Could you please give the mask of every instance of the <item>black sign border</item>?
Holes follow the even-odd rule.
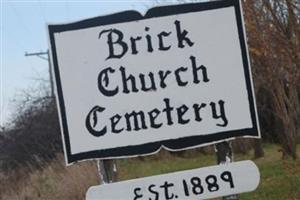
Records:
[[[222,0],[224,1],[219,1],[200,3],[194,3],[168,6],[156,7],[149,9],[143,17],[138,11],[126,11],[114,14],[92,18],[73,23],[60,25],[48,25],[50,43],[51,47],[53,69],[55,76],[57,93],[60,112],[60,118],[63,131],[64,147],[65,148],[66,162],[68,164],[81,160],[92,159],[108,159],[126,157],[131,157],[141,155],[149,154],[153,153],[162,147],[162,146],[174,151],[189,148],[187,147],[203,146],[206,144],[216,143],[223,140],[233,138],[240,136],[260,137],[259,129],[257,120],[250,73],[249,68],[248,56],[246,47],[242,15],[240,8],[240,0]],[[91,151],[74,154],[72,154],[71,150],[66,112],[62,89],[55,42],[54,35],[56,33],[73,30],[75,30],[104,25],[128,22],[147,19],[155,17],[160,17],[178,14],[182,14],[192,12],[197,12],[223,8],[234,6],[237,25],[242,57],[243,61],[245,79],[247,88],[251,118],[253,126],[252,128],[221,132],[205,135],[194,136],[176,139],[172,139],[138,145]]]

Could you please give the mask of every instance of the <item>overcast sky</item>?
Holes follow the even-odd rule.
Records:
[[[48,62],[35,56],[27,57],[24,56],[25,52],[31,53],[34,52],[42,52],[48,50],[48,44],[46,28],[47,23],[53,24],[71,22],[87,18],[114,13],[115,12],[127,10],[138,10],[145,13],[145,10],[155,4],[153,0],[149,1],[143,0],[105,0],[70,1],[48,0],[49,1],[39,0],[30,1],[20,0],[16,1],[12,0],[1,0],[1,44],[1,96],[0,125],[3,126],[10,121],[14,114],[14,106],[13,99],[20,99],[23,90],[28,91],[37,87],[41,79],[49,80],[48,73]],[[178,1],[164,1],[164,4],[176,3]]]

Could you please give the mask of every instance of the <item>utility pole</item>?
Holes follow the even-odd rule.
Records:
[[[114,160],[97,160],[97,166],[99,175],[102,182],[102,184],[106,184],[110,183],[118,181],[117,180],[117,170],[116,161]],[[25,56],[36,56],[44,60],[48,61],[49,73],[50,82],[51,88],[51,97],[54,97],[54,92],[53,77],[51,69],[51,65],[50,60],[49,50],[48,50],[44,52],[40,52],[30,53],[25,52]],[[45,56],[46,54],[46,58]]]
[[[25,52],[25,56],[36,56],[44,60],[48,61],[49,75],[51,90],[51,97],[54,97],[54,92],[53,77],[51,69],[51,65],[50,60],[49,50],[48,50],[44,52],[29,53]],[[46,56],[46,57],[43,56],[47,55]]]

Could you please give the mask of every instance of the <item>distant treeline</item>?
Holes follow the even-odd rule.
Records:
[[[58,152],[62,152],[62,145],[59,125],[56,105],[54,99],[50,97],[43,97],[33,98],[23,104],[24,108],[20,108],[13,122],[13,126],[7,130],[4,130],[0,135],[0,171],[7,171],[14,170],[18,168],[41,168],[44,162],[52,160]]]

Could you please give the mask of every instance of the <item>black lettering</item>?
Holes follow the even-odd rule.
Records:
[[[182,184],[183,182],[183,187],[185,196],[190,196],[189,187],[189,186],[186,181],[186,180],[183,179]]]
[[[165,107],[162,112],[165,112],[167,117],[167,123],[168,125],[172,125],[173,124],[171,112],[174,108],[170,106],[170,99],[166,98],[163,99],[163,100],[165,103]]]
[[[153,189],[155,186],[156,185],[152,184],[148,187],[149,192],[155,195],[155,199],[149,198],[149,200],[159,200],[159,193]]]
[[[156,128],[156,129],[161,127],[162,125],[162,123],[157,124],[155,123],[155,119],[159,116],[160,112],[159,110],[155,108],[155,109],[152,110],[148,112],[149,117],[150,121],[150,125],[152,128]]]
[[[164,189],[165,198],[166,200],[170,200],[174,198],[175,195],[172,193],[170,195],[169,190],[169,189],[175,185],[173,183],[169,183],[166,181],[163,186],[162,184],[161,186],[159,187]]]
[[[156,87],[153,73],[151,71],[148,75],[148,76],[150,79],[151,84],[150,85],[147,89],[145,81],[145,76],[144,74],[140,74],[139,76],[141,83],[141,90],[146,91],[152,90],[156,90]]]
[[[160,86],[161,88],[165,88],[167,86],[165,82],[166,77],[170,74],[171,74],[171,71],[167,70],[168,71],[163,71],[161,70],[157,73],[159,73],[160,81]]]
[[[163,39],[163,37],[166,37],[170,35],[172,33],[170,32],[166,32],[165,31],[161,32],[159,35],[158,33],[159,43],[159,50],[165,51],[170,49],[171,45],[167,46],[168,47],[164,46]]]
[[[177,20],[173,23],[175,23],[177,35],[178,42],[178,46],[179,48],[183,48],[185,47],[183,43],[184,40],[190,47],[193,46],[194,43],[187,37],[188,31],[184,30],[183,31],[181,30],[180,21]]]
[[[195,104],[193,105],[195,116],[195,120],[199,122],[203,120],[202,119],[200,115],[200,110],[205,107],[207,106],[205,105],[207,104],[203,103],[199,106],[199,104]]]
[[[130,93],[130,90],[128,89],[128,85],[127,85],[130,80],[131,83],[131,87],[132,85],[131,90],[133,92],[138,92],[138,90],[136,86],[135,76],[134,78],[134,76],[130,74],[127,78],[126,73],[126,72],[125,68],[121,66],[120,68],[122,81],[123,85],[123,92],[126,93]]]
[[[131,43],[132,54],[137,54],[138,52],[136,46],[136,41],[140,40],[143,38],[139,36],[135,38],[131,37],[130,39]]]
[[[224,106],[225,102],[223,100],[219,100],[218,105],[219,103],[220,111],[219,116],[217,113],[216,108],[216,104],[213,102],[210,103],[210,104],[212,111],[212,116],[214,119],[218,119],[221,118],[223,122],[222,124],[218,123],[215,125],[222,127],[223,127],[227,126],[228,122],[227,118],[226,118]]]
[[[127,129],[125,130],[130,131],[132,130],[131,120],[129,119],[133,118],[134,126],[134,130],[137,131],[141,129],[147,129],[147,127],[145,121],[145,116],[143,112],[141,111],[137,112],[133,111],[131,113],[127,113],[124,115],[126,120],[127,128]]]
[[[148,47],[147,48],[148,52],[153,52],[153,49],[151,37],[148,33],[146,36],[145,35],[147,41],[147,45]],[[149,32],[147,31],[149,31],[149,27],[145,27],[145,31]]]
[[[180,76],[180,72],[184,72],[187,71],[187,68],[183,67],[179,67],[181,68],[176,69],[174,73],[175,73],[177,84],[180,86],[184,86],[188,84],[188,81],[183,82]]]
[[[134,200],[137,200],[143,197],[143,196],[144,195],[140,194],[137,193],[141,191],[141,188],[137,187],[139,188],[135,188],[134,191],[134,196],[135,194]]]
[[[185,105],[183,103],[183,105],[179,107],[175,110],[177,110],[178,119],[178,123],[181,124],[185,124],[189,122],[191,120],[189,119],[183,119],[183,115],[187,112],[189,108]]]
[[[118,92],[118,87],[114,88],[116,89],[110,90],[106,89],[106,88],[109,84],[109,80],[108,71],[109,73],[113,73],[116,71],[110,67],[104,69],[99,73],[98,78],[98,88],[103,95],[108,96],[113,96],[117,94]]]
[[[201,82],[200,81],[198,77],[198,71],[201,70],[202,72],[203,82],[209,82],[208,74],[207,71],[206,67],[202,65],[198,67],[197,68],[196,61],[196,60],[194,56],[190,56],[191,62],[192,62],[193,74],[193,82],[197,84],[197,83]]]
[[[107,29],[109,30],[104,30],[99,33],[99,38],[98,36],[99,40],[102,35],[103,34],[108,32],[107,41],[109,48],[109,56],[105,59],[116,58],[121,58],[127,52],[128,48],[127,44],[123,41],[123,34],[120,30],[116,29]],[[121,47],[122,50],[121,51],[119,54],[115,54],[114,48],[114,44],[120,45],[118,46]],[[113,33],[117,38],[117,40],[115,41],[113,41]]]
[[[230,186],[230,188],[234,188],[235,187],[233,181],[232,175],[231,172],[227,171],[223,172],[221,175],[221,179],[226,182],[229,182]]]
[[[219,190],[219,185],[217,183],[217,177],[214,175],[210,175],[206,177],[206,180],[205,178],[208,188],[208,189],[210,192],[214,192]]]
[[[100,130],[99,131],[94,129],[96,126],[98,122],[98,119],[97,112],[101,113],[102,112],[106,109],[105,108],[98,106],[94,106],[88,114],[85,122],[87,130],[94,136],[98,137],[102,136],[106,134],[107,130],[106,126]],[[91,125],[91,121],[93,120],[93,125]]]
[[[116,126],[122,117],[119,115],[118,114],[114,115],[114,116],[110,118],[111,123],[111,127],[112,133],[118,133],[122,132],[124,128],[118,129],[117,130]]]
[[[204,189],[202,185],[201,184],[201,179],[198,177],[193,177],[192,179],[191,177],[192,191],[195,195],[197,195],[202,194],[204,191]]]

